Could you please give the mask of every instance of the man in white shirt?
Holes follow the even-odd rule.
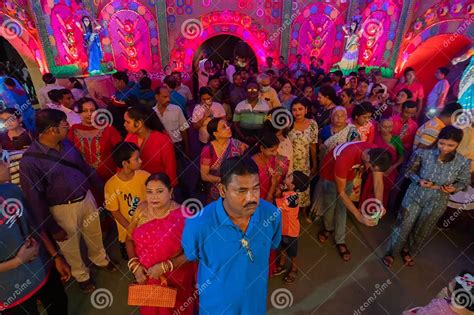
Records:
[[[266,74],[260,74],[257,78],[257,83],[259,84],[260,92],[260,99],[265,100],[268,104],[270,108],[271,109],[282,106],[281,105],[281,103],[278,98],[278,95],[274,88],[271,87],[271,81],[270,77]]]
[[[79,124],[81,123],[81,119],[79,114],[74,111],[74,105],[75,101],[73,97],[72,92],[68,89],[64,89],[64,88],[58,91],[58,99],[59,105],[58,109],[62,111],[66,114],[68,123],[71,126],[75,124]]]
[[[164,86],[156,88],[155,93],[156,105],[154,110],[170,136],[172,141],[175,146],[179,146],[188,157],[189,155],[189,149],[188,132],[189,124],[186,120],[180,107],[170,103],[170,93],[168,88]]]
[[[230,61],[228,61],[228,65],[225,71],[226,71],[226,76],[228,80],[230,83],[234,83],[233,81],[233,77],[236,72],[236,69],[232,60]]]
[[[174,146],[177,163],[177,170],[179,185],[177,189],[178,200],[185,200],[192,193],[194,182],[188,178],[190,178],[186,167],[192,163],[190,160],[190,152],[188,132],[189,124],[185,118],[183,112],[179,106],[170,103],[170,90],[165,86],[160,86],[155,91],[156,106],[153,108],[165,128],[170,136]]]
[[[64,87],[56,84],[56,79],[51,73],[47,73],[43,75],[42,79],[45,84],[45,86],[40,89],[38,93],[38,100],[41,107],[42,108],[46,108],[46,104],[51,103],[51,101],[48,95],[48,92],[55,89],[59,90],[64,89]]]
[[[444,107],[446,99],[450,86],[449,82],[446,79],[446,77],[449,73],[449,69],[443,67],[439,67],[435,73],[435,76],[438,81],[433,88],[429,94],[427,100],[426,108],[427,114],[430,118],[434,117]]]
[[[181,72],[177,71],[175,71],[171,74],[176,78],[177,84],[177,86],[176,91],[186,98],[187,102],[189,102],[193,100],[193,97],[189,87],[183,84],[182,81],[182,76]]]
[[[199,130],[199,139],[202,146],[208,143],[209,139],[209,135],[207,131],[207,125],[211,119],[216,118],[225,118],[226,114],[224,107],[220,104],[216,102],[213,102],[213,95],[211,89],[204,87],[199,90],[199,94],[200,104],[197,104],[194,108],[191,121],[194,128]]]

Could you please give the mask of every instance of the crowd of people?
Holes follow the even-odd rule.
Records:
[[[179,72],[170,73],[153,91],[152,82],[143,69],[133,82],[125,72],[118,71],[111,75],[115,91],[111,98],[88,94],[86,86],[77,78],[70,78],[67,86],[59,85],[51,73],[43,75],[45,86],[38,91],[40,110],[34,111],[25,98],[17,97],[15,81],[7,78],[2,82],[11,93],[0,113],[1,125],[0,141],[2,152],[0,189],[4,207],[0,233],[5,248],[0,255],[0,302],[5,314],[37,314],[37,299],[52,314],[67,314],[67,298],[61,283],[74,277],[85,294],[97,289],[88,267],[81,255],[80,240],[84,239],[89,260],[95,267],[117,272],[117,262],[111,261],[103,244],[103,220],[114,218],[117,229],[117,246],[138,284],[159,285],[165,277],[169,286],[178,289],[173,311],[193,315],[198,306],[202,313],[265,314],[268,277],[283,276],[284,283],[292,283],[298,280],[298,239],[300,232],[300,218],[311,223],[321,218],[321,228],[316,237],[322,244],[332,238],[342,261],[350,261],[352,256],[346,240],[347,212],[365,226],[375,226],[387,212],[397,213],[397,221],[389,240],[383,262],[390,268],[398,254],[406,266],[411,266],[445,211],[450,197],[472,186],[472,140],[464,135],[472,126],[462,130],[454,124],[463,105],[448,97],[447,68],[438,68],[434,74],[438,82],[425,100],[425,92],[413,68],[406,68],[398,83],[392,87],[383,79],[381,70],[361,68],[345,77],[340,69],[327,74],[321,59],[311,57],[311,65],[304,64],[299,55],[295,64],[286,65],[282,56],[277,66],[269,56],[266,67],[259,73],[244,65],[230,63],[224,70],[216,66],[204,55],[198,66],[199,87],[196,99]],[[464,272],[454,284],[472,295],[472,273]],[[141,305],[140,314],[172,314],[157,306]],[[15,284],[28,283],[28,287],[13,295]],[[206,205],[203,209],[190,209],[189,200]],[[464,309],[474,313],[473,300]],[[370,203],[375,203],[376,212],[369,211]],[[471,285],[466,287],[466,277],[471,277]]]

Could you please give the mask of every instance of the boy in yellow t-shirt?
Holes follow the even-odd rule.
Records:
[[[109,179],[105,185],[105,201],[106,209],[110,211],[117,222],[118,236],[121,254],[123,259],[128,260],[128,258],[125,247],[125,242],[127,234],[127,229],[132,219],[133,214],[137,208],[139,202],[145,200],[146,196],[146,189],[145,182],[150,175],[147,171],[140,170],[141,166],[140,153],[139,149],[134,143],[126,142],[120,142],[113,150],[112,157],[117,166],[120,170],[114,176]]]

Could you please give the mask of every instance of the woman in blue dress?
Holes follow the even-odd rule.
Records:
[[[84,44],[87,48],[88,56],[88,72],[92,75],[101,73],[101,61],[103,57],[102,50],[100,44],[100,40],[98,32],[101,28],[100,25],[93,26],[95,25],[88,16],[84,16],[82,19],[83,28],[84,32]]]
[[[463,137],[463,131],[453,126],[447,126],[442,129],[435,144],[429,149],[417,149],[412,155],[405,176],[411,179],[411,183],[402,203],[402,208],[398,215],[396,226],[391,235],[383,262],[389,267],[393,264],[395,253],[400,253],[405,265],[413,266],[414,262],[411,253],[417,254],[424,245],[439,219],[445,212],[450,195],[467,188],[470,182],[470,161],[456,151]]]

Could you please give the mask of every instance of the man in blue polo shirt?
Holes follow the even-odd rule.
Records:
[[[199,261],[198,274],[198,286],[206,289],[199,290],[200,314],[251,315],[266,313],[266,304],[270,249],[278,248],[281,238],[281,215],[278,209],[270,203],[260,199],[260,189],[257,165],[251,159],[232,158],[225,161],[221,167],[222,178],[219,187],[221,198],[205,207],[200,215],[187,220],[182,238],[182,244],[186,258],[191,261]]]

